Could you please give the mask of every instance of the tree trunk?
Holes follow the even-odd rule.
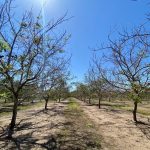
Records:
[[[109,102],[111,102],[111,98],[109,96]]]
[[[8,134],[8,138],[12,138],[12,136],[16,123],[17,114],[18,100],[18,96],[16,95],[14,95],[14,104],[13,109],[11,122],[9,127]]]
[[[101,98],[99,98],[99,110],[101,107]]]
[[[47,110],[48,100],[47,98],[45,101],[45,110]]]
[[[99,95],[99,110],[101,107],[101,103],[102,95]]]
[[[134,106],[133,115],[133,119],[136,123],[137,121],[137,107],[138,103],[136,102],[134,102]]]
[[[89,98],[89,104],[91,104],[91,98]]]
[[[61,102],[61,98],[59,96],[59,104]]]

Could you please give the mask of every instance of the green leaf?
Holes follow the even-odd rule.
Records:
[[[27,23],[23,22],[21,23],[21,27],[26,28],[27,27]]]
[[[35,37],[33,41],[34,44],[39,45],[41,41],[40,37]]]
[[[10,48],[8,44],[9,43],[4,42],[6,41],[0,40],[0,52],[8,50],[10,50]]]
[[[36,30],[37,29],[39,29],[43,26],[37,22],[35,25]]]
[[[59,53],[64,53],[64,50],[59,50]]]

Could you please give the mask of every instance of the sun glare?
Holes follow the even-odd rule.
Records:
[[[47,7],[54,7],[54,2],[56,6],[56,0],[40,0],[36,0],[36,2],[38,1],[38,2],[41,6],[45,8],[45,7],[49,6]]]
[[[45,3],[49,1],[47,0],[41,0],[41,3]]]

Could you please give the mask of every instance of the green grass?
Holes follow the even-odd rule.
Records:
[[[139,113],[146,116],[150,116],[150,110],[149,112],[145,110],[141,110],[143,109],[139,110],[138,109],[138,113]]]
[[[18,110],[20,111],[21,110],[26,110],[37,107],[41,107],[43,104],[43,102],[38,102],[36,103],[31,104],[33,103],[29,104],[31,105],[26,105],[18,106]]]
[[[0,115],[0,117],[9,115],[10,114],[12,113],[10,112],[1,112]]]
[[[132,112],[133,110],[133,101],[125,100],[127,101],[121,101],[117,100],[109,102],[108,101],[102,100],[101,103],[103,106],[112,108],[112,109],[116,110],[116,109],[129,111]],[[145,116],[150,116],[150,103],[146,101],[142,101],[144,102],[138,104],[138,108],[137,113],[138,113]],[[96,105],[98,104],[98,100],[94,99],[90,101],[93,102],[91,103]]]
[[[88,128],[94,128],[94,125],[91,123],[87,123],[86,126]]]
[[[133,107],[129,106],[122,106],[116,105],[111,107],[115,109],[126,110],[132,112],[133,111]],[[147,116],[150,116],[150,111],[147,110],[142,108],[138,108],[137,113]]]
[[[69,102],[65,111],[66,115],[68,112],[68,115],[72,116],[70,117],[77,116],[82,116],[83,115],[83,111],[80,106],[81,105],[74,100],[76,99],[70,98]]]
[[[65,118],[66,118],[68,123],[61,132],[62,140],[65,141],[68,139],[70,140],[66,144],[73,145],[76,149],[99,150],[101,149],[101,138],[97,133],[97,128],[94,123],[90,120],[84,112],[81,106],[80,105],[75,99],[71,98],[70,98],[67,106],[64,112]],[[70,149],[69,147],[68,149]]]
[[[133,110],[133,102],[131,101],[116,101],[114,102],[102,101],[102,104],[106,106],[113,108],[111,109],[116,109],[129,111],[132,112]],[[145,102],[141,103],[143,104],[139,103],[137,113],[141,114],[145,116],[150,116],[150,108],[149,110],[150,106],[149,103]]]
[[[31,102],[29,105],[26,105],[18,106],[18,111],[20,111],[27,110],[32,108],[41,107],[43,104],[43,102],[39,102],[35,103],[32,104]],[[6,107],[12,108],[13,107],[13,103],[7,103],[3,105],[3,108],[8,108]],[[9,115],[13,112],[9,111],[11,112],[2,112],[1,111],[0,116],[4,116]],[[43,107],[44,109],[44,106]]]
[[[80,109],[80,105],[76,102],[74,101],[76,100],[71,99],[68,104],[68,109],[71,111],[79,111]]]

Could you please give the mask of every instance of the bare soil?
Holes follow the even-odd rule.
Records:
[[[138,118],[140,121],[146,123],[144,124],[135,124],[132,120],[132,113],[128,111],[111,109],[111,107],[103,106],[102,109],[98,109],[98,107],[88,105],[80,101],[78,101],[81,105],[81,107],[84,111],[87,116],[97,125],[99,134],[103,137],[102,146],[103,150],[150,150],[150,123],[148,122],[146,117],[140,115]]]
[[[65,101],[62,103],[50,103],[47,111],[43,110],[44,106],[18,112],[17,123],[12,139],[6,139],[4,135],[0,137],[0,149],[3,150],[60,150],[97,150],[101,149],[100,140],[100,136],[96,133],[97,131],[94,125],[89,119],[83,112],[80,108],[75,105],[75,110],[71,104],[68,108],[69,102]],[[0,126],[4,128],[0,128],[0,136],[4,133],[11,119],[11,115],[7,115],[0,118]]]
[[[103,105],[101,110],[96,106],[91,106],[87,104],[77,100],[75,100],[78,105],[70,105],[68,101],[65,101],[61,103],[50,103],[47,111],[43,110],[43,106],[34,107],[30,109],[18,112],[17,125],[14,132],[13,139],[9,140],[2,136],[1,136],[6,130],[11,118],[11,115],[2,116],[0,119],[0,149],[3,150],[44,150],[42,149],[49,150],[101,150],[99,149],[108,150],[150,150],[150,125],[146,117],[138,114],[138,119],[146,124],[135,124],[132,120],[132,113],[128,111],[124,110],[118,110],[108,106]]]
[[[2,138],[0,140],[0,149],[16,150],[17,149],[29,150],[31,149],[35,150],[46,149],[55,149],[56,146],[55,133],[62,128],[63,128],[63,124],[65,121],[65,119],[62,112],[64,108],[64,104],[50,104],[49,109],[49,111],[45,111],[43,110],[44,106],[42,107],[36,108],[29,110],[18,112],[17,123],[18,123],[13,136],[13,139],[9,140]],[[9,116],[1,117],[0,120],[0,126],[6,128],[10,121],[11,117],[11,115],[7,115]]]

